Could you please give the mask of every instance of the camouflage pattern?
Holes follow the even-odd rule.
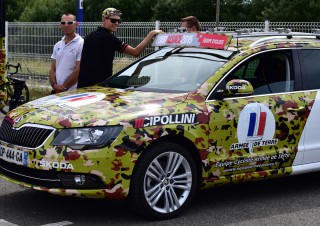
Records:
[[[40,170],[53,170],[80,173],[87,173],[97,175],[106,185],[106,189],[81,190],[65,189],[53,189],[34,186],[16,181],[1,175],[0,176],[15,183],[56,194],[86,197],[95,197],[113,199],[121,199],[128,196],[131,176],[141,153],[148,151],[148,147],[156,142],[174,140],[193,153],[202,175],[201,182],[201,189],[217,185],[289,175],[292,171],[292,164],[297,153],[299,140],[315,99],[316,92],[303,92],[275,95],[238,97],[221,100],[207,100],[208,96],[212,90],[230,69],[249,56],[266,49],[289,48],[320,47],[319,43],[307,44],[295,43],[290,39],[290,43],[276,44],[267,44],[250,49],[242,44],[238,54],[223,66],[201,86],[193,92],[178,94],[145,92],[101,87],[97,86],[67,92],[42,98],[19,107],[8,113],[7,119],[13,121],[13,127],[18,128],[27,123],[32,123],[51,126],[59,131],[65,128],[122,125],[123,129],[115,141],[105,148],[81,151],[62,146],[56,147],[50,145],[57,133],[52,134],[42,147],[32,150],[13,146],[0,141],[0,145],[14,148],[28,153],[27,167]],[[241,126],[241,118],[247,106],[266,108],[269,115],[273,117],[275,124],[273,137],[260,141],[262,145],[255,145],[252,141],[248,142],[251,147],[241,148],[240,134],[238,130]],[[65,97],[83,93],[104,97],[95,102],[86,105],[72,106],[60,102]],[[40,166],[39,161],[71,163],[75,169],[54,169]],[[299,111],[291,112],[289,108],[302,105],[306,107]]]
[[[7,88],[3,85],[6,81],[7,83],[6,72],[6,50],[4,49],[0,49],[0,108],[3,108],[5,105],[5,101],[7,100],[8,96],[6,89]],[[0,41],[1,43],[3,38],[0,38],[1,39]]]
[[[109,18],[109,17],[114,15],[121,16],[122,16],[122,12],[121,11],[114,8],[106,8],[102,13],[102,17],[104,17]]]
[[[202,160],[206,162],[205,169],[207,169],[205,178],[206,186],[211,186],[215,183],[221,183],[220,178],[224,178],[225,181],[236,182],[246,180],[252,180],[279,176],[291,173],[291,167],[298,149],[298,144],[309,113],[311,111],[313,102],[311,100],[315,98],[315,93],[305,96],[301,93],[297,94],[283,95],[280,96],[274,95],[263,97],[255,97],[255,102],[260,103],[268,107],[275,116],[276,126],[274,137],[276,141],[276,145],[261,146],[255,147],[253,153],[249,153],[247,148],[230,150],[233,144],[237,144],[238,140],[236,131],[239,124],[239,115],[245,106],[252,102],[254,98],[248,98],[234,99],[227,101],[212,102],[208,107],[212,109],[210,116],[210,131],[212,131],[209,136],[209,149],[205,152],[206,158]],[[306,108],[294,113],[287,110],[288,108],[303,104]],[[206,183],[213,182],[213,184]]]

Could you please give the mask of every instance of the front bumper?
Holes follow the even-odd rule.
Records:
[[[60,172],[55,172],[43,170],[39,170],[31,169],[26,167],[20,166],[0,160],[0,178],[2,178],[13,183],[29,188],[32,188],[36,190],[45,191],[57,195],[69,196],[78,197],[97,198],[110,199],[125,199],[128,195],[128,189],[124,190],[121,184],[117,184],[108,190],[105,185],[98,176],[90,174],[80,174]],[[85,175],[86,182],[80,186],[74,180],[75,176],[79,176],[80,175]]]
[[[131,174],[138,155],[127,150],[122,144],[123,141],[120,139],[114,142],[110,146],[99,149],[79,151],[62,146],[51,146],[50,144],[54,137],[55,129],[51,127],[34,124],[25,124],[18,129],[14,129],[8,121],[4,121],[1,126],[0,153],[0,177],[12,182],[18,184],[38,190],[44,190],[54,194],[103,198],[114,199],[121,199],[127,197],[129,190]],[[32,134],[28,134],[31,130]]]
[[[6,177],[11,178],[18,181],[35,186],[50,188],[71,189],[105,189],[106,186],[97,175],[78,173],[61,172],[50,170],[51,171],[45,170],[34,169],[18,165],[1,160],[0,161],[0,173]]]

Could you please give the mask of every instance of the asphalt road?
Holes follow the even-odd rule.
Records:
[[[254,182],[248,182],[236,185],[230,185],[199,191],[195,199],[185,213],[179,217],[169,220],[152,222],[134,214],[124,201],[114,201],[95,199],[88,199],[57,196],[46,193],[24,188],[1,179],[0,180],[0,226],[11,226],[15,225],[22,226],[50,226],[73,225],[85,226],[116,225],[211,225],[245,226],[294,225],[320,225],[320,173],[309,174],[278,179]],[[4,116],[0,114],[1,122]]]
[[[56,196],[46,193],[23,188],[0,179],[0,225],[36,226],[41,225],[51,226],[66,225],[77,225],[81,226],[90,225],[98,226],[103,225],[220,225],[236,226],[279,225],[320,225],[320,172],[304,175],[264,181],[243,183],[236,185],[230,185],[218,187],[207,190],[199,191],[193,203],[182,216],[169,220],[152,222],[135,215],[128,207],[126,202]]]

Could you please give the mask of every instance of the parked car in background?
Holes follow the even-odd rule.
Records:
[[[138,60],[102,83],[94,86],[45,97],[30,102],[10,111],[2,122],[0,136],[0,176],[15,183],[54,194],[84,197],[96,197],[110,199],[129,199],[137,212],[150,219],[167,219],[177,216],[190,204],[197,190],[223,184],[279,177],[304,173],[320,169],[320,142],[316,133],[320,131],[320,81],[318,77],[320,70],[320,33],[306,34],[282,31],[226,34],[218,33],[171,33],[158,35],[152,44],[160,49]],[[212,196],[217,195],[213,189]]]

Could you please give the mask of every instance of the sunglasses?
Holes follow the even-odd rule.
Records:
[[[120,19],[108,18],[106,19],[110,19],[111,23],[114,23],[114,25],[117,21],[119,25],[120,23],[121,25],[122,20]]]
[[[66,24],[71,25],[76,22],[74,21],[61,21],[61,23],[60,21],[61,25],[65,25]]]

